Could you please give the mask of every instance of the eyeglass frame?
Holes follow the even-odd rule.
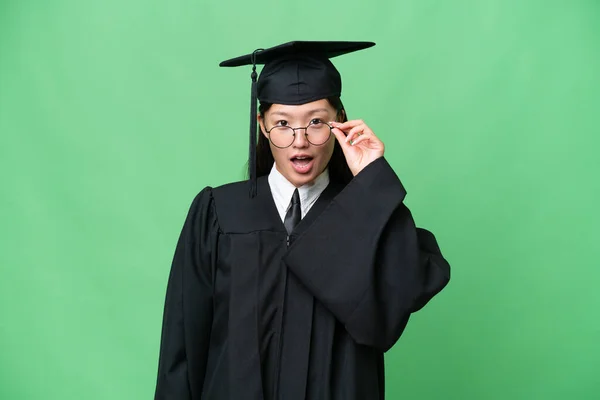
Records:
[[[271,129],[267,130],[265,125],[265,131],[268,135],[269,140],[271,144],[276,147],[282,149],[290,147],[294,143],[295,139],[296,130],[305,129],[305,136],[307,140],[311,145],[316,146],[321,146],[327,143],[331,139],[332,131],[333,127],[329,124],[325,122],[321,122],[329,127],[330,132],[328,138],[324,142],[320,144],[316,144],[312,143],[308,137],[307,129],[312,125],[317,125],[310,122],[306,127],[300,127],[294,128],[290,126],[282,126],[274,125]],[[293,139],[288,146],[282,147],[275,145],[271,139],[270,135],[271,131],[276,128],[290,128],[293,132]]]

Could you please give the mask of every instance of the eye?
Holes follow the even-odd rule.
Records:
[[[285,120],[280,120],[278,121],[277,121],[275,125],[278,126],[288,126],[288,122]]]
[[[320,119],[318,118],[315,118],[310,121],[310,125],[317,125],[325,123]]]

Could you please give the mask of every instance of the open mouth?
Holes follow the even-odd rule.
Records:
[[[313,159],[312,157],[306,156],[302,156],[300,157],[294,157],[290,160],[296,165],[301,166],[309,164]]]
[[[313,162],[313,157],[307,156],[298,156],[296,157],[292,157],[290,160],[295,171],[299,173],[307,173],[311,170]]]

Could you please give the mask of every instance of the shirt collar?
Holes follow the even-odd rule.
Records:
[[[268,178],[274,200],[280,213],[284,215],[291,201],[294,190],[297,188],[283,176],[277,169],[274,163]],[[328,185],[330,181],[328,168],[326,168],[315,180],[298,188],[303,217],[308,210]]]

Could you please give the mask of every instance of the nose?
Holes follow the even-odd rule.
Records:
[[[308,147],[309,143],[306,136],[306,129],[304,128],[300,128],[296,130],[295,129],[295,134],[293,143],[293,147],[296,148],[303,148]]]

